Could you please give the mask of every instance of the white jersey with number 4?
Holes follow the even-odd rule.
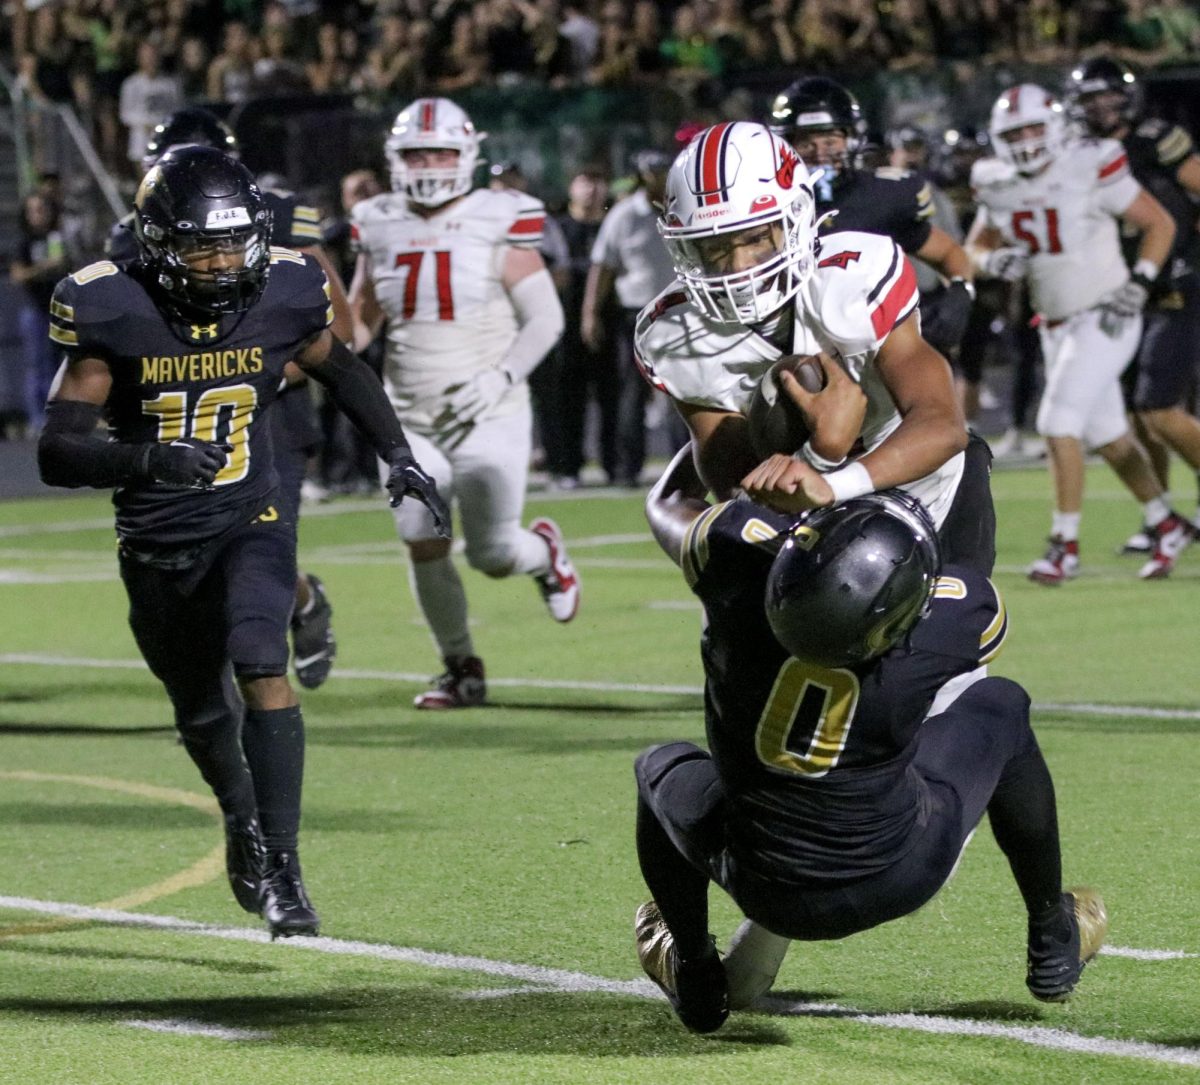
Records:
[[[833,358],[864,391],[868,405],[860,439],[867,452],[875,448],[900,425],[901,416],[874,360],[893,328],[917,311],[919,296],[914,268],[894,241],[881,235],[847,231],[823,235],[815,272],[794,299],[790,354],[823,354]],[[635,335],[636,357],[647,381],[673,398],[700,407],[747,414],[759,382],[783,351],[753,327],[710,320],[693,306],[677,282],[639,313]],[[937,525],[944,520],[961,477],[964,458],[960,452],[932,474],[903,486],[925,504]]]
[[[987,224],[1000,232],[1004,245],[1023,248],[1029,256],[1027,277],[1033,308],[1049,320],[1060,320],[1098,305],[1102,298],[1123,285],[1130,275],[1121,253],[1117,218],[1129,208],[1142,189],[1130,172],[1127,156],[1119,141],[1084,139],[1068,144],[1041,173],[1031,177],[1020,175],[1013,166],[993,157],[976,161],[971,174],[972,187]]]
[[[357,250],[368,258],[376,298],[387,319],[384,384],[402,421],[427,432],[442,408],[446,389],[501,361],[519,331],[515,311],[501,280],[504,262],[509,247],[537,248],[542,236],[546,210],[541,202],[520,192],[479,189],[469,193],[445,209],[425,218],[413,212],[403,194],[386,193],[358,203],[351,212],[352,240]],[[519,381],[496,403],[489,416],[511,413],[528,402],[527,385]]]

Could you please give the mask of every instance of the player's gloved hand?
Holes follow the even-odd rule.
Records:
[[[197,489],[210,489],[217,474],[225,465],[232,447],[226,444],[217,444],[194,438],[181,438],[169,443],[155,443],[148,446],[145,468],[149,478],[155,482]]]
[[[437,489],[435,481],[424,471],[407,450],[396,450],[389,459],[390,471],[385,485],[391,497],[389,503],[393,508],[399,505],[405,497],[412,497],[424,504],[433,517],[435,529],[440,537],[449,539],[451,531],[451,518],[449,510]]]
[[[1141,313],[1149,297],[1151,284],[1148,279],[1135,273],[1127,282],[1104,298],[1100,303],[1103,308],[1121,317],[1131,317]]]
[[[1017,282],[1024,278],[1027,270],[1028,256],[1024,249],[1014,246],[998,248],[989,252],[983,262],[983,267],[987,274],[1008,282]]]
[[[974,299],[973,288],[962,279],[954,279],[943,290],[931,295],[928,302],[922,305],[922,336],[939,350],[951,350],[959,345],[966,330]]]
[[[446,409],[459,424],[473,422],[508,391],[512,384],[511,374],[503,368],[488,368],[475,374],[465,382],[447,388]]]

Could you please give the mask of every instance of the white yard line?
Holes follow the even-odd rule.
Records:
[[[271,1039],[272,1033],[268,1031],[217,1026],[190,1019],[131,1019],[119,1022],[122,1026],[161,1033],[204,1037],[229,1041],[257,1041]]]
[[[606,681],[569,680],[494,677],[489,675],[488,684],[498,688],[519,688],[597,692],[702,696],[704,690],[700,686],[681,684],[625,683]],[[1118,718],[1125,717],[1173,720],[1200,720],[1200,709],[1169,708],[1139,705],[1120,705],[1080,702],[1042,702],[1033,704],[1034,711],[1066,713]],[[149,670],[140,660],[59,656],[39,653],[0,653],[0,665],[91,668],[89,669]],[[356,681],[376,681],[423,684],[429,682],[429,672],[405,672],[382,670],[334,668],[332,678]]]
[[[873,1014],[834,1004],[811,1003],[768,997],[757,1005],[761,1011],[778,1015],[841,1019],[864,1025],[928,1033],[1011,1040],[1039,1047],[1098,1056],[1130,1058],[1187,1066],[1200,1066],[1200,1049],[1089,1036],[1041,1026],[1020,1027],[989,1022],[911,1013]],[[606,993],[643,998],[661,998],[661,993],[647,980],[623,981],[572,971],[374,943],[319,937],[298,937],[272,943],[280,951],[304,951],[398,962],[422,967],[481,974],[533,984],[534,990],[579,993]],[[272,944],[266,930],[217,926],[164,915],[143,914],[28,898],[0,896],[0,908],[238,942]],[[250,1039],[258,1036],[232,1034],[252,1031],[227,1029],[187,1020],[125,1021],[124,1025],[161,1031],[214,1036],[223,1039]],[[525,986],[467,991],[461,996],[470,999],[493,998],[529,992]]]

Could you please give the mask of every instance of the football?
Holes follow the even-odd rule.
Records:
[[[777,360],[764,374],[755,392],[747,415],[750,440],[756,454],[763,460],[776,453],[790,455],[799,450],[809,436],[809,428],[803,413],[779,387],[778,374],[783,369],[788,369],[805,390],[816,393],[825,386],[825,374],[819,359],[811,355],[790,355]]]

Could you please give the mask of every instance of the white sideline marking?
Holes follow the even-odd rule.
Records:
[[[132,1019],[119,1022],[124,1026],[147,1030],[153,1032],[199,1036],[230,1041],[253,1041],[270,1039],[273,1035],[270,1031],[232,1028],[210,1025],[197,1020],[189,1019]]]
[[[703,696],[701,686],[676,684],[623,683],[598,681],[493,677],[489,675],[488,684],[495,687],[623,693]],[[1035,712],[1065,712],[1105,717],[1130,717],[1175,720],[1200,720],[1200,710],[1112,704],[1040,702],[1033,705]],[[40,653],[0,653],[0,665],[22,665],[103,669],[148,669],[142,661],[59,656]],[[429,681],[429,672],[403,672],[379,670],[334,668],[331,673],[333,678],[424,684]]]
[[[0,584],[31,585],[47,585],[117,581],[119,577],[116,571],[78,572],[59,574],[31,572],[13,569],[0,569]]]
[[[464,998],[497,998],[512,994],[551,991],[582,993],[607,993],[643,998],[662,998],[660,991],[649,980],[619,981],[578,972],[373,943],[318,937],[298,937],[271,943],[266,930],[224,927],[162,915],[142,914],[27,898],[0,896],[0,908],[44,914],[235,941],[273,945],[277,950],[299,950],[394,961],[426,967],[507,977],[538,986],[534,989],[508,988],[464,992]],[[1026,1027],[918,1014],[871,1014],[835,1004],[813,1003],[766,997],[755,1004],[759,1009],[776,1015],[837,1018],[863,1024],[921,1032],[1013,1040],[1034,1046],[1094,1055],[1133,1058],[1187,1066],[1200,1066],[1200,1049],[1080,1035],[1063,1030],[1036,1026]],[[251,1038],[227,1035],[240,1030],[217,1029],[190,1021],[122,1022],[137,1027],[156,1027],[156,1031],[190,1031],[194,1026],[207,1030],[201,1035],[224,1034],[219,1038]]]

